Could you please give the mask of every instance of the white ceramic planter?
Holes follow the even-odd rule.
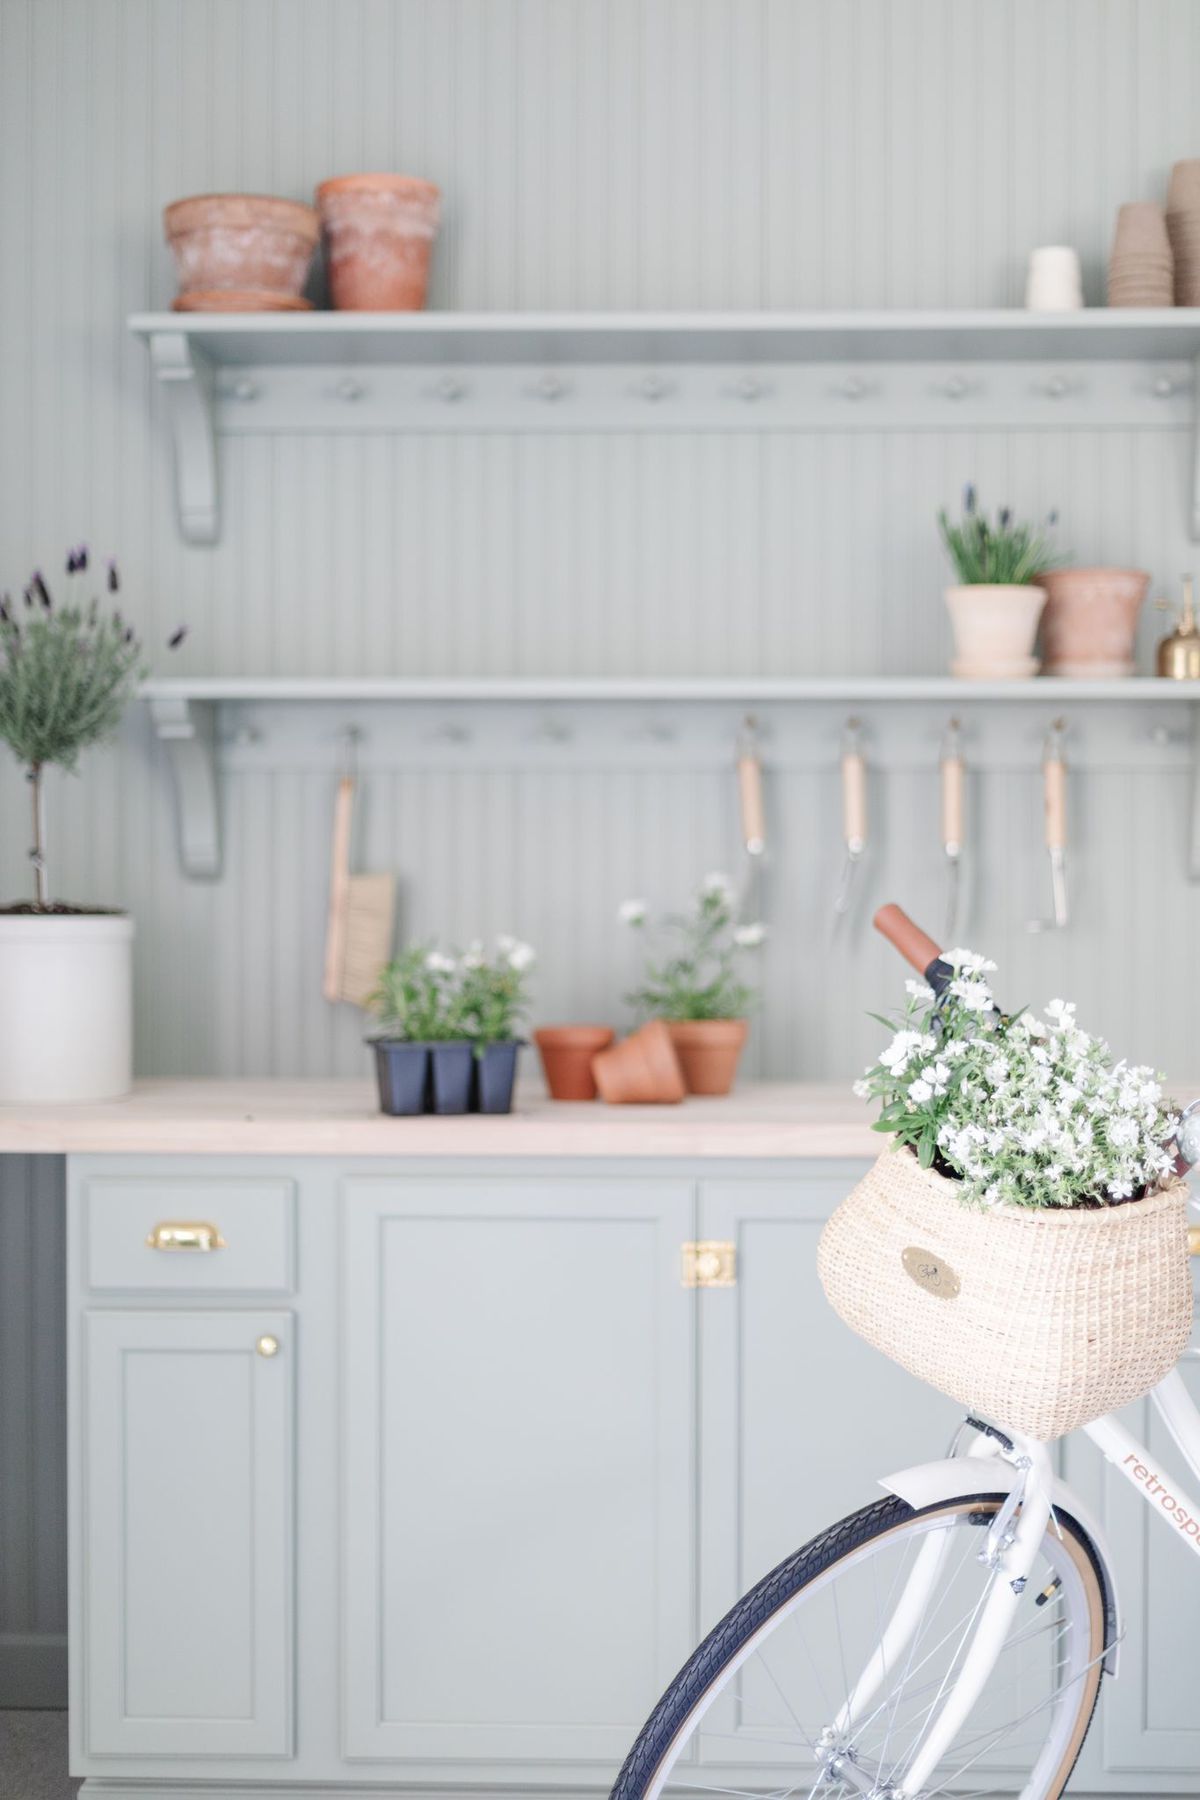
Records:
[[[1039,619],[1046,602],[1046,589],[1027,585],[978,584],[947,588],[945,595],[954,633],[956,655],[950,669],[956,677],[986,679],[1018,679],[1036,675],[1040,666],[1034,652]]]
[[[85,1102],[115,1098],[130,1090],[132,1067],[132,920],[126,916],[0,914],[0,1103]]]

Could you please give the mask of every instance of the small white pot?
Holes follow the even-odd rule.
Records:
[[[132,920],[124,915],[0,914],[0,1103],[87,1102],[117,1098],[130,1090],[132,1071]]]
[[[1047,598],[1045,588],[1029,585],[974,584],[947,588],[945,596],[953,627],[956,655],[950,670],[956,677],[988,679],[1018,679],[1036,675],[1041,664],[1033,653],[1039,620]]]

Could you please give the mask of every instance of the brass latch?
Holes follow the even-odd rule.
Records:
[[[733,1242],[709,1240],[685,1242],[681,1248],[681,1284],[686,1288],[732,1287],[736,1284],[736,1250]]]

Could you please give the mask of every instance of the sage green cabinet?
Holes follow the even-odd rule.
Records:
[[[343,1180],[344,1748],[348,1759],[466,1763],[498,1773],[515,1762],[594,1764],[598,1786],[620,1761],[648,1708],[694,1642],[695,1486],[694,1296],[680,1286],[680,1245],[692,1235],[693,1187],[683,1180],[414,1180],[362,1177]]]
[[[432,1797],[605,1794],[638,1726],[699,1637],[766,1570],[836,1518],[874,1499],[881,1474],[943,1454],[961,1411],[859,1341],[829,1310],[815,1272],[822,1223],[862,1170],[858,1163],[684,1165],[415,1163],[218,1157],[70,1160],[72,1759],[89,1799],[172,1800],[400,1789]],[[1200,1795],[1192,1562],[1082,1441],[1064,1449],[1065,1474],[1107,1518],[1127,1613],[1120,1682],[1109,1684],[1074,1787],[1083,1795]],[[698,1753],[737,1790],[754,1788],[756,1749],[718,1709]],[[218,1225],[225,1250],[144,1256],[155,1223],[190,1215]],[[680,1249],[695,1239],[734,1246],[734,1286],[685,1287]]]
[[[91,1756],[287,1757],[292,1749],[292,1372],[295,1359],[291,1315],[285,1312],[89,1311],[83,1317],[82,1591],[84,1744]]]

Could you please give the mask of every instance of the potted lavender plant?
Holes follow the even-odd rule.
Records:
[[[1059,560],[1040,529],[1015,521],[1009,508],[1002,508],[993,524],[978,507],[975,489],[966,487],[962,521],[953,524],[943,509],[939,514],[939,528],[945,548],[958,576],[958,585],[946,588],[945,596],[954,634],[956,656],[950,671],[959,678],[1020,679],[1037,675],[1039,665],[1034,649],[1039,620],[1046,601],[1046,591],[1038,579]],[[1051,513],[1046,523],[1052,529],[1057,517]]]
[[[142,652],[136,633],[117,610],[103,612],[97,599],[70,598],[57,605],[41,572],[36,572],[17,604],[7,595],[0,603],[0,737],[24,766],[30,805],[32,895],[0,908],[0,1100],[7,1102],[84,1102],[118,1097],[130,1088],[132,1055],[132,920],[120,910],[68,903],[53,897],[44,816],[46,770],[53,765],[74,773],[82,752],[115,732],[139,673]],[[76,593],[88,569],[88,552],[82,547],[69,552],[65,570]],[[107,589],[115,594],[119,585],[115,564],[108,564]]]

